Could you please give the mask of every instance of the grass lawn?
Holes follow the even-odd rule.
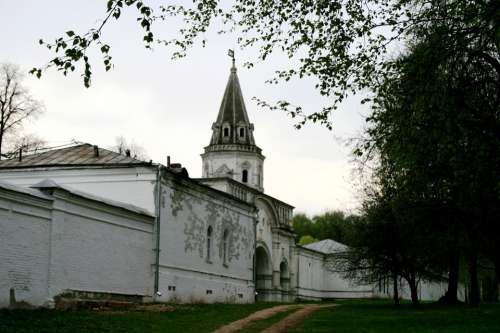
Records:
[[[487,333],[500,332],[500,304],[483,304],[477,309],[473,309],[465,305],[449,306],[444,306],[436,304],[423,304],[420,309],[412,309],[409,304],[404,304],[400,309],[396,309],[390,302],[384,300],[376,301],[339,301],[340,306],[332,308],[321,309],[306,320],[300,325],[289,332],[303,332],[368,333],[390,333],[394,332],[415,333],[432,333],[436,332],[444,333],[481,332]]]
[[[18,333],[35,332],[91,333],[140,332],[154,333],[179,332],[183,333],[196,332],[209,332],[223,325],[242,318],[256,311],[276,305],[269,303],[238,305],[215,304],[211,305],[178,305],[173,312],[156,313],[152,312],[106,312],[76,311],[62,312],[47,310],[21,311],[0,311],[0,333],[14,332]],[[424,304],[419,310],[412,309],[408,303],[397,309],[388,301],[363,300],[365,301],[339,301],[340,306],[319,310],[290,332],[381,333],[403,332],[408,333],[427,333],[500,332],[500,304],[482,304],[479,309],[472,309],[465,305],[453,306],[442,306],[435,304]],[[286,311],[250,326],[241,332],[258,332],[285,317],[292,312]]]
[[[172,312],[157,313],[147,312],[106,312],[76,311],[62,312],[47,310],[21,311],[23,310],[10,311],[4,310],[0,311],[0,333],[10,332],[23,333],[31,332],[42,333],[48,332],[75,333],[98,333],[102,332],[111,333],[120,332],[155,333],[178,332],[182,333],[197,332],[209,332],[223,325],[242,318],[256,311],[275,305],[268,303],[259,303],[257,304],[233,305],[218,304],[208,305],[183,305],[175,306],[176,310]]]

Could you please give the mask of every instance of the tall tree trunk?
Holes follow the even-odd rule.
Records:
[[[479,290],[478,272],[477,253],[475,249],[472,249],[470,254],[469,263],[470,290],[470,294],[469,301],[471,306],[475,307],[479,306],[480,299]]]
[[[497,258],[495,261],[495,277],[494,281],[495,285],[494,284],[495,292],[495,297],[494,302],[499,302],[499,298],[500,280],[500,258]]]
[[[3,125],[1,129],[0,127],[0,161],[2,158],[2,151],[3,135]]]
[[[447,214],[449,220],[447,222],[451,228],[449,231],[451,235],[451,242],[448,243],[449,258],[448,286],[447,290],[444,296],[441,300],[446,304],[453,304],[458,303],[458,294],[459,272],[460,265],[459,232],[459,225],[461,221],[457,216],[457,212],[453,210],[450,210],[448,216]]]
[[[394,304],[397,306],[401,305],[400,304],[399,297],[398,284],[397,279],[398,277],[396,272],[393,272],[393,296]]]
[[[459,270],[459,251],[456,249],[452,251],[450,258],[449,266],[448,283],[448,288],[446,293],[443,299],[444,303],[449,304],[454,304],[458,303],[458,296]]]
[[[417,281],[416,283],[416,278],[414,274],[411,274],[411,275],[406,278],[405,278],[410,288],[411,298],[413,308],[414,307],[419,307],[418,288]]]

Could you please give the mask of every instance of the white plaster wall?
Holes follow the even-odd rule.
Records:
[[[248,163],[250,167],[248,176],[248,183],[245,184],[259,190],[263,191],[263,158],[254,153],[240,152],[210,152],[202,155],[203,161],[203,174],[205,178],[217,177],[216,172],[221,166],[226,165],[229,169],[233,171],[232,178],[238,182],[242,182],[242,163]],[[208,171],[208,175],[206,175],[205,168],[206,163],[209,165]]]
[[[323,254],[303,249],[299,249],[298,254],[298,264],[299,268],[298,275],[298,284],[297,293],[300,298],[309,299],[348,298],[362,298],[373,297],[373,286],[363,286],[357,285],[351,281],[344,279],[341,275],[325,264],[325,259]]]
[[[48,299],[49,245],[51,212],[50,211],[50,202],[39,200],[22,195],[9,193],[0,189],[0,308],[9,306],[9,294],[12,287],[15,291],[16,301],[24,301],[39,306],[44,304]]]
[[[152,240],[153,218],[139,215],[121,209],[71,195],[61,190],[56,190],[52,200],[46,200],[20,193],[0,189],[0,307],[9,306],[9,289],[14,288],[17,302],[24,301],[36,306],[49,305],[53,297],[67,289],[89,291],[152,296],[153,273],[152,266],[153,261]]]
[[[373,287],[369,285],[370,286],[357,285],[352,281],[345,279],[338,273],[332,270],[328,267],[323,267],[324,281],[324,287],[323,298],[369,298],[374,296]]]
[[[298,273],[297,297],[303,299],[319,299],[323,297],[322,293],[323,289],[323,280],[324,276],[323,271],[323,255],[304,250],[299,250],[298,255]]]
[[[418,294],[419,300],[424,301],[437,301],[446,293],[447,289],[447,282],[435,282],[421,281],[418,287]],[[403,278],[398,281],[398,287],[399,297],[402,299],[411,300],[411,296],[410,289],[407,283]],[[387,292],[380,290],[378,284],[374,290],[377,297],[392,298],[393,293],[392,286],[392,281],[390,281],[386,288]],[[465,301],[465,289],[463,285],[459,285],[457,298],[461,301]]]
[[[85,168],[63,169],[48,168],[46,169],[38,168],[7,171],[4,170],[0,171],[0,179],[19,186],[28,187],[37,183],[45,179],[49,178],[62,185],[66,185],[81,191],[118,201],[134,205],[145,209],[152,213],[155,213],[154,185],[156,178],[155,170],[143,167],[135,168]]]
[[[265,244],[271,255],[270,262],[271,263],[273,262],[272,231],[272,226],[274,219],[272,214],[268,206],[258,199],[255,204],[258,210],[257,216],[256,237],[257,241]],[[269,268],[272,270],[273,265]]]
[[[54,204],[54,215],[52,229],[52,235],[50,287],[50,295],[56,295],[67,289],[87,291],[117,293],[123,294],[152,296],[153,266],[153,218],[148,219],[117,209],[103,209],[107,206],[90,204],[70,196],[57,194]]]
[[[160,280],[159,284],[162,295],[158,300],[163,301],[198,302],[254,302],[253,261],[255,239],[254,224],[255,215],[249,208],[241,209],[234,203],[211,196],[206,192],[169,181],[162,184],[161,229]],[[229,231],[228,246],[228,260],[224,265],[222,250],[222,236],[225,229]],[[210,224],[213,229],[210,261],[207,259],[207,229]],[[176,288],[169,291],[169,286]]]

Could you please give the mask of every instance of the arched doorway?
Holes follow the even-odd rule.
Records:
[[[284,291],[288,291],[290,286],[290,275],[287,261],[285,260],[283,260],[280,264],[280,285],[282,290]]]
[[[261,301],[267,300],[266,295],[272,286],[272,277],[270,257],[267,250],[264,246],[257,246],[256,250],[255,265],[255,278],[256,300]]]

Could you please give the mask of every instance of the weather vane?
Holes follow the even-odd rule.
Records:
[[[232,64],[234,68],[235,66],[235,59],[234,50],[230,49],[228,51],[229,58],[230,56],[232,59]]]

